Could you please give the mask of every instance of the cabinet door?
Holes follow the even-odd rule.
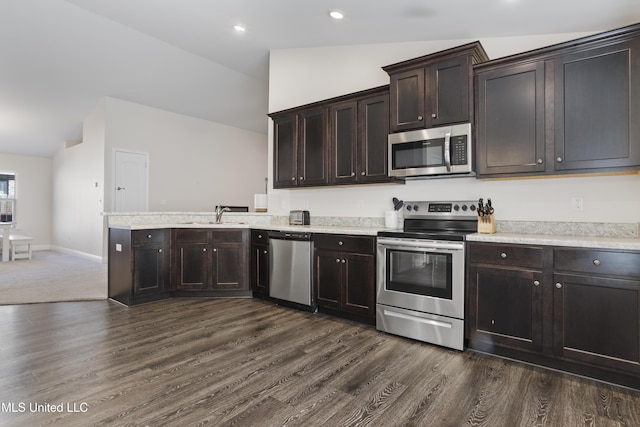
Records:
[[[540,61],[535,63],[521,64],[482,73],[477,76],[478,97],[477,102],[477,171],[478,175],[486,175],[545,172],[545,93],[544,62]]]
[[[393,74],[390,77],[390,90],[391,94],[390,103],[391,132],[395,132],[421,128],[426,127],[425,112],[425,72],[424,68],[421,68]]]
[[[491,348],[494,344],[515,349],[539,352],[542,348],[542,272],[536,271],[472,266],[469,271],[468,294],[468,336],[474,347]]]
[[[242,244],[216,244],[213,249],[211,274],[213,278],[212,283],[212,288],[222,290],[246,290],[248,287],[245,278],[245,266],[244,248]]]
[[[299,186],[323,185],[329,183],[328,164],[327,112],[325,108],[315,108],[298,113],[298,150],[297,177]]]
[[[175,245],[174,264],[174,285],[177,290],[205,290],[210,289],[209,261],[211,248],[210,245],[202,243],[178,243]]]
[[[555,170],[610,168],[640,165],[640,121],[638,117],[640,108],[640,39],[584,52],[562,56],[554,61],[555,75],[554,89],[555,111]]]
[[[340,252],[321,250],[315,250],[315,271],[316,301],[318,306],[339,309],[341,305],[342,271],[342,260]]]
[[[252,247],[250,272],[251,276],[250,283],[252,291],[265,295],[269,295],[269,260],[268,245],[254,244]]]
[[[461,122],[468,122],[470,118],[470,110],[472,105],[470,97],[470,76],[471,70],[470,57],[464,56],[438,62],[427,68],[426,81],[427,104],[426,119],[429,127]]]
[[[134,275],[133,282],[133,295],[138,296],[164,292],[168,290],[167,281],[168,283],[169,264],[167,256],[168,252],[163,243],[156,243],[137,246],[134,247],[134,262],[133,271]]]
[[[330,160],[331,180],[331,184],[352,183],[356,182],[357,154],[357,101],[352,101],[331,106],[330,110],[331,146],[331,162]]]
[[[356,173],[358,182],[379,182],[390,181],[388,174],[388,148],[389,122],[389,95],[386,94],[362,100],[358,104],[358,139],[359,143],[358,162]]]
[[[555,274],[553,303],[554,311],[554,347],[557,355],[565,358],[640,374],[640,281],[587,276]]]
[[[375,261],[373,255],[368,255],[343,253],[341,254],[343,269],[343,309],[346,311],[371,317],[374,316],[375,310]]]
[[[296,117],[294,113],[282,116],[273,119],[274,123],[274,188],[283,188],[297,186],[297,144]]]

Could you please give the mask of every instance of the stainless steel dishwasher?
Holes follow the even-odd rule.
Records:
[[[270,271],[269,296],[276,299],[301,305],[314,312],[315,308],[312,296],[311,274],[312,268],[311,233],[272,231],[269,235],[269,261]]]

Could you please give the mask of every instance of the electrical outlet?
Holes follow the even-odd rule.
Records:
[[[583,211],[584,209],[584,202],[582,197],[572,197],[571,202],[572,210],[577,211]]]

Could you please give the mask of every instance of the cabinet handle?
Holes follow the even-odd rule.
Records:
[[[266,250],[265,249],[263,253],[266,254],[269,252]]]
[[[352,177],[355,176],[355,172],[353,172],[349,175]]]
[[[539,286],[540,284],[541,283],[537,280],[534,280],[533,284],[535,285],[533,286]]]
[[[537,158],[537,164],[543,164],[543,159],[539,158],[538,160]]]
[[[365,176],[366,174],[365,170],[364,172],[363,170],[361,173],[361,176]]]
[[[340,259],[336,259],[336,263],[340,263]]]
[[[593,263],[595,266],[599,266],[601,263],[602,262],[598,259],[594,259],[593,262]]]
[[[555,284],[555,286],[557,289],[561,289],[562,288],[562,284],[558,282],[558,283]]]
[[[217,252],[217,248],[214,248],[213,251],[216,252]]]
[[[502,252],[500,255],[500,256],[502,259],[506,259],[508,255],[506,254],[508,253]]]
[[[338,243],[341,247],[344,243],[342,241],[339,241]]]
[[[162,253],[162,249],[160,249],[159,248],[158,253]]]
[[[418,121],[422,121],[423,120],[423,116],[419,115],[417,118]]]
[[[437,114],[436,113],[432,113],[431,117],[435,119],[436,117],[437,119]]]
[[[560,163],[563,161],[562,157],[558,156],[556,159],[557,162]]]
[[[203,252],[206,252],[207,250],[207,248],[203,248]]]
[[[304,180],[304,177],[300,176],[299,179],[300,180]]]
[[[262,239],[263,237],[260,233],[258,236],[259,239]]]
[[[148,239],[151,239],[152,237],[151,233],[150,235],[149,233],[147,236]]]
[[[292,177],[291,180],[294,181],[297,179],[294,177]]]
[[[347,260],[343,259],[341,261],[343,264],[347,262],[345,261]]]

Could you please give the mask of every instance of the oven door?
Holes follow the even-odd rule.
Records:
[[[395,307],[463,319],[464,315],[464,242],[434,241],[415,240],[411,239],[379,238],[377,253],[378,276],[377,291],[377,303]]]

